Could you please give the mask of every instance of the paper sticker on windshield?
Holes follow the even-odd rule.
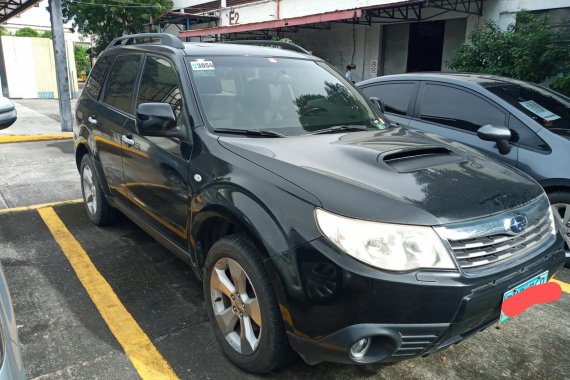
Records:
[[[193,71],[206,71],[215,70],[214,65],[212,61],[208,61],[199,59],[191,62],[191,67]]]
[[[546,109],[534,101],[529,99],[529,101],[521,102],[519,103],[525,108],[541,118],[546,121],[552,121],[562,118],[557,115]]]

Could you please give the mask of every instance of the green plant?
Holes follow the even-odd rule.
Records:
[[[39,35],[39,37],[44,38],[50,38],[51,40],[52,36],[52,32],[50,31],[45,31]]]
[[[63,2],[63,14],[65,22],[71,21],[74,29],[81,33],[94,36],[94,53],[98,54],[115,38],[126,34],[139,33],[145,31],[152,20],[172,8],[172,0],[140,0],[136,1],[126,0],[84,0],[79,2],[70,1]]]
[[[27,27],[25,27],[20,29],[14,33],[14,36],[21,37],[38,37],[39,35],[39,33],[35,30],[31,28]]]
[[[0,26],[0,36],[9,36],[10,34],[11,33],[7,31],[5,27]]]
[[[91,64],[89,54],[88,55],[89,48],[86,44],[74,44],[74,54],[76,66],[77,73],[79,74],[83,73],[88,74],[91,68]]]
[[[451,60],[447,62],[448,66],[456,71],[483,73],[504,76],[537,83],[543,82],[548,78],[558,74],[564,69],[562,65],[569,61],[570,57],[568,50],[554,43],[554,35],[545,18],[536,16],[527,11],[522,11],[516,14],[516,23],[509,26],[506,30],[501,30],[494,22],[487,22],[481,27],[472,32],[468,37],[469,43],[460,46]]]

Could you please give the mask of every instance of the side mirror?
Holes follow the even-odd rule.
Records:
[[[17,112],[15,106],[13,102],[6,98],[0,97],[0,130],[5,129],[11,126],[17,119]]]
[[[178,137],[180,132],[178,128],[176,128],[176,118],[170,104],[166,103],[142,103],[137,107],[136,120],[136,125],[141,135],[147,136]]]
[[[500,154],[505,155],[509,153],[511,149],[509,142],[512,136],[510,129],[505,126],[498,126],[486,125],[478,129],[477,134],[480,139],[487,141],[495,141],[497,145]]]
[[[370,97],[369,100],[382,112],[380,113],[385,113],[385,104],[380,98],[376,97]]]

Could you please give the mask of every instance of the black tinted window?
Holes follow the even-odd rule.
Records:
[[[87,81],[85,85],[84,91],[91,97],[96,100],[98,97],[101,90],[104,78],[107,71],[112,61],[112,56],[107,55],[98,59],[93,68]]]
[[[138,94],[137,106],[142,103],[153,102],[167,103],[170,104],[177,118],[182,110],[182,99],[176,73],[171,63],[163,58],[152,57],[148,57],[144,67]]]
[[[362,90],[365,95],[369,97],[376,97],[382,100],[385,104],[386,108],[386,112],[401,115],[406,115],[407,113],[409,103],[412,96],[414,94],[415,84],[411,83],[390,83],[388,84],[381,84],[364,88]]]
[[[118,56],[111,69],[107,79],[105,92],[102,101],[120,110],[128,113],[132,113],[132,102],[134,93],[135,81],[140,63],[141,56],[137,55]]]
[[[505,115],[502,111],[480,98],[468,92],[450,87],[445,86],[428,84],[425,88],[422,101],[421,110],[421,119],[427,121],[441,124],[475,133],[482,126],[489,124],[497,126],[505,126]]]
[[[512,141],[517,144],[535,149],[543,150],[547,150],[549,149],[545,142],[533,131],[513,115],[510,115],[509,122],[509,128],[514,132],[513,135]]]

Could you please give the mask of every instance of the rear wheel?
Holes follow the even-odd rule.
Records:
[[[85,154],[82,159],[80,168],[81,180],[81,185],[85,209],[90,220],[97,225],[107,225],[116,221],[119,215],[117,210],[111,207],[108,203],[106,199],[96,174],[93,162],[89,154]]]
[[[213,245],[208,254],[205,265],[204,290],[207,311],[213,326],[216,337],[224,353],[233,363],[247,371],[255,373],[265,373],[270,372],[285,364],[290,356],[290,349],[276,299],[269,276],[260,256],[251,241],[239,235],[232,235],[221,239]]]
[[[570,250],[570,193],[566,192],[553,192],[548,195],[552,208],[554,216],[558,221],[561,229],[561,234],[563,235],[565,242],[565,248],[567,255]],[[566,264],[567,267],[570,267],[570,260],[568,260]]]

